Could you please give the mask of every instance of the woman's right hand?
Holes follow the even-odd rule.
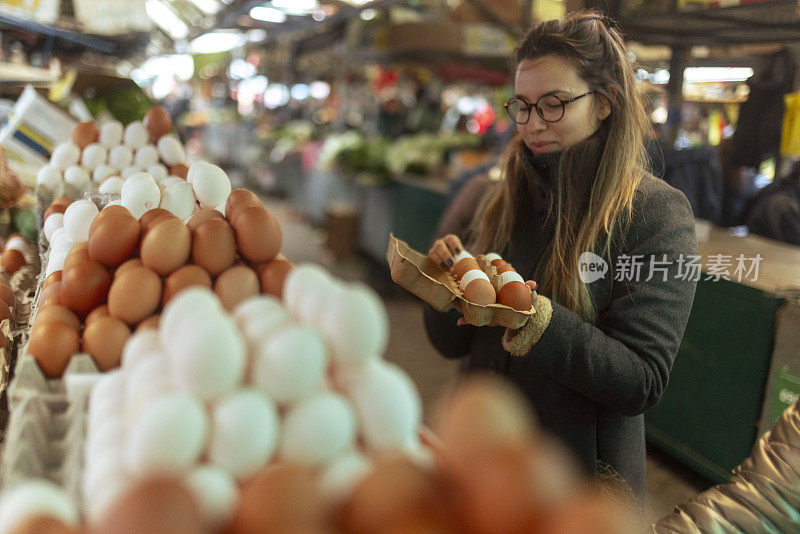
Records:
[[[458,236],[450,234],[434,242],[428,253],[428,257],[443,270],[448,270],[454,266],[454,256],[462,252],[463,246]]]

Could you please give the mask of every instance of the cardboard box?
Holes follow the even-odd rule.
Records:
[[[479,325],[488,325],[494,321],[501,326],[514,329],[521,328],[536,311],[533,306],[530,311],[518,311],[500,304],[481,306],[465,300],[452,274],[439,268],[426,256],[414,250],[406,243],[391,235],[386,257],[390,267],[392,279],[398,284],[440,311],[447,311],[455,307],[461,312],[469,323]]]

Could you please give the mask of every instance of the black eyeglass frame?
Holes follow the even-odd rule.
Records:
[[[531,104],[520,98],[513,98],[504,105],[508,116],[513,123],[520,125],[526,124],[530,121],[531,113],[531,108],[535,108],[540,118],[547,123],[556,123],[563,119],[567,105],[584,97],[597,92],[596,90],[590,90],[590,91],[572,98],[564,100],[555,95],[550,94],[541,96],[535,103]],[[561,104],[562,113],[558,119],[554,120],[549,120],[544,117],[541,109],[538,104],[542,99],[551,97],[556,98]],[[518,101],[524,104],[528,114],[526,120],[522,122],[518,122],[509,109],[509,107],[514,101]]]

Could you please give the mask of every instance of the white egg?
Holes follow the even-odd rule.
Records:
[[[45,273],[45,277],[49,277],[52,273],[63,270],[63,267],[68,251],[58,252],[54,251],[49,254],[47,266]]]
[[[89,173],[83,168],[79,166],[69,166],[64,173],[64,179],[65,183],[73,187],[77,190],[82,192],[87,190],[90,184],[91,179]]]
[[[90,432],[93,428],[91,424],[92,419],[98,416],[95,414],[114,413],[118,413],[122,411],[124,403],[124,397],[125,375],[121,370],[117,369],[103,374],[91,391],[88,402],[88,414],[90,422]]]
[[[156,164],[151,165],[146,168],[146,170],[154,179],[160,186],[162,181],[168,177],[168,169],[163,165],[159,163],[154,163]]]
[[[170,301],[162,312],[159,323],[159,334],[161,346],[166,349],[175,340],[175,332],[181,327],[184,322],[191,321],[194,315],[216,315],[222,313],[221,303],[213,292],[205,288],[192,287],[181,292]]]
[[[0,532],[6,533],[11,531],[23,521],[38,516],[46,516],[55,518],[72,527],[77,527],[79,523],[79,512],[75,502],[67,495],[65,491],[52,482],[44,479],[28,479],[5,489],[0,497]]]
[[[122,205],[121,201],[122,200],[118,198],[108,202],[106,205],[106,207],[114,205]]]
[[[225,211],[227,202],[225,201],[224,201],[219,204],[213,207],[213,209],[217,211],[223,215],[225,215]],[[227,196],[226,199],[227,201]]]
[[[180,141],[173,135],[163,135],[157,142],[157,148],[163,162],[170,167],[185,162],[186,158],[184,148]]]
[[[122,206],[128,209],[134,217],[138,219],[149,210],[157,208],[160,202],[160,190],[151,176],[146,173],[136,173],[125,180],[121,192],[121,202]]]
[[[211,463],[224,469],[237,479],[243,480],[252,475],[269,461],[277,447],[280,427],[277,409],[271,399],[263,392],[252,389],[243,389],[222,398],[211,407],[211,432],[208,448],[208,456]]]
[[[65,141],[56,146],[51,155],[50,164],[57,169],[63,170],[71,166],[78,164],[81,155],[81,151],[79,147],[70,141]]]
[[[111,148],[109,153],[108,164],[117,170],[120,171],[130,166],[133,160],[133,152],[129,147],[122,145]]]
[[[300,321],[309,324],[313,325],[323,331],[325,320],[327,316],[327,310],[333,306],[329,303],[335,302],[342,298],[347,290],[343,284],[333,278],[329,278],[327,283],[321,285],[312,291],[305,290],[302,294],[302,298],[293,306],[293,311]]]
[[[114,167],[104,164],[98,166],[93,170],[92,175],[92,179],[95,183],[100,184],[107,178],[116,174],[117,174],[117,170]]]
[[[320,478],[320,485],[324,494],[329,500],[336,502],[345,499],[352,491],[372,470],[372,464],[366,456],[356,451],[351,451],[331,462],[322,472]]]
[[[106,147],[97,143],[93,143],[84,148],[81,161],[83,166],[90,171],[94,171],[98,166],[107,164],[108,158],[108,151]]]
[[[84,457],[87,461],[91,461],[95,458],[99,458],[103,453],[103,451],[119,451],[123,443],[125,426],[122,418],[110,418],[93,427],[91,431],[87,433],[86,440],[84,444]]]
[[[220,167],[206,162],[201,161],[192,164],[188,172],[187,179],[192,185],[196,196],[202,207],[207,208],[213,208],[221,203],[225,202],[231,191],[231,184],[227,175]]]
[[[161,345],[159,336],[157,331],[152,329],[145,329],[135,333],[130,336],[123,349],[121,359],[121,366],[126,369],[134,367],[137,363],[152,353],[161,351]]]
[[[99,186],[98,191],[103,194],[116,195],[120,195],[123,185],[123,179],[118,176],[110,176],[103,181]]]
[[[167,394],[174,389],[170,381],[168,360],[165,355],[158,353],[152,353],[145,358],[132,368],[126,370],[126,380],[124,397],[125,401],[125,415],[129,421],[135,421],[143,412],[146,405]]]
[[[322,322],[326,337],[332,348],[332,355],[335,362],[341,365],[358,365],[384,353],[388,340],[388,320],[384,305],[375,292],[366,286],[355,284],[348,287],[345,292],[327,303],[325,309],[317,311],[324,316]]]
[[[406,373],[395,365],[379,360],[369,362],[354,385],[347,393],[356,409],[361,427],[361,434],[368,448],[375,451],[396,450],[403,449],[416,440],[422,416],[421,400],[413,383]]]
[[[253,318],[244,327],[243,332],[251,357],[255,358],[260,348],[278,334],[297,325],[285,311],[281,310],[269,314]]]
[[[50,164],[46,164],[40,168],[37,174],[37,185],[52,192],[56,192],[63,181],[61,172],[58,168]]]
[[[240,303],[233,311],[233,315],[238,327],[243,330],[247,323],[256,317],[268,315],[274,312],[285,312],[278,298],[268,295],[259,295],[250,298]]]
[[[119,122],[114,120],[105,123],[101,125],[99,133],[99,142],[108,149],[112,149],[122,143],[124,130],[123,125]]]
[[[246,351],[244,342],[233,322],[228,316],[221,314],[204,315],[194,314],[191,321],[186,321],[174,332],[175,340],[169,344],[165,344],[174,381],[178,387],[191,393],[204,400],[210,400],[230,392],[241,383],[244,373],[246,361]]]
[[[134,158],[134,165],[140,168],[145,169],[155,165],[159,162],[159,155],[155,146],[151,144],[148,144],[137,149]]]
[[[142,121],[133,121],[126,126],[124,133],[124,144],[133,150],[135,150],[144,146],[149,142],[149,133]]]
[[[280,450],[281,460],[317,466],[330,462],[341,456],[354,445],[356,433],[356,419],[350,404],[342,397],[333,393],[320,393],[293,406],[286,415],[283,422]]]
[[[323,386],[327,365],[327,354],[323,338],[314,330],[307,327],[293,327],[276,333],[257,350],[252,364],[251,379],[254,384],[265,391],[280,404],[294,402],[313,395]]]
[[[191,184],[181,181],[182,182],[170,185],[163,190],[160,207],[169,211],[178,218],[182,220],[191,216],[194,210],[195,202],[195,196]]]
[[[133,482],[132,478],[123,472],[116,471],[108,474],[101,483],[97,483],[97,488],[90,498],[84,498],[85,513],[90,523],[94,523],[99,522],[104,515],[109,511],[116,501],[120,497],[133,487]]]
[[[239,490],[235,479],[225,470],[211,466],[201,466],[189,473],[184,480],[186,485],[193,495],[208,526],[216,532],[229,522],[238,501]]]
[[[45,221],[43,226],[43,230],[48,243],[50,242],[55,231],[63,227],[63,213],[52,213]]]
[[[317,293],[324,291],[334,283],[331,277],[322,267],[314,264],[306,263],[295,266],[287,276],[284,284],[283,299],[286,307],[299,317],[299,310],[304,300],[306,294]]]
[[[25,239],[18,235],[16,235],[9,238],[5,245],[4,250],[10,250],[8,249],[16,250],[25,255],[29,251],[30,247],[29,243]]]
[[[88,240],[89,227],[99,211],[95,204],[90,200],[77,200],[69,205],[64,213],[63,225],[66,237],[77,244]]]
[[[168,176],[162,179],[158,184],[162,191],[173,184],[185,184],[186,180],[183,179],[176,176]],[[192,196],[194,196],[194,189],[192,189]]]
[[[120,175],[123,179],[127,179],[135,174],[143,172],[139,167],[133,166],[129,166],[121,171]]]
[[[57,253],[68,253],[71,248],[76,244],[67,237],[62,224],[62,227],[58,229],[53,233],[50,245],[50,254]]]
[[[190,395],[181,393],[172,393],[151,401],[143,409],[143,413],[133,421],[129,428],[123,455],[123,462],[128,471],[141,476],[186,473],[193,467],[202,452],[207,437],[209,423],[205,408],[197,399]]]
[[[127,479],[122,461],[122,452],[123,439],[118,442],[108,443],[109,448],[99,449],[85,455],[83,471],[81,478],[81,492],[85,502],[92,499],[95,495],[103,491],[103,487],[113,482],[115,478]]]

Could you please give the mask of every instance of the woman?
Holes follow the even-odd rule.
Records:
[[[472,253],[498,252],[538,288],[537,313],[520,331],[465,324],[458,314],[426,310],[426,329],[435,348],[448,358],[468,357],[466,369],[504,375],[526,394],[545,427],[569,446],[589,473],[622,475],[643,504],[645,467],[644,412],[656,405],[663,392],[687,322],[695,290],[695,281],[681,279],[685,259],[698,253],[693,216],[685,195],[648,173],[644,144],[648,123],[623,41],[608,19],[596,13],[579,13],[533,26],[516,50],[515,96],[506,106],[519,134],[506,150],[500,181],[478,180],[464,188],[440,226],[442,237],[430,249],[429,258],[448,269],[465,242]],[[601,278],[593,282],[585,263],[582,272],[579,259],[585,251],[599,255],[609,268]]]

